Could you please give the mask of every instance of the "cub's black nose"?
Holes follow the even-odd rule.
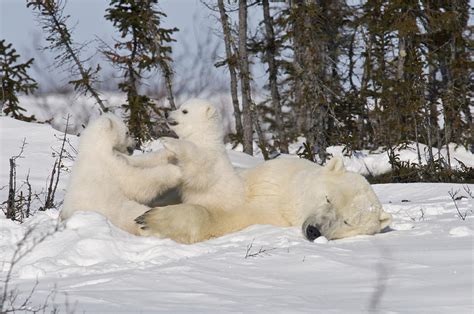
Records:
[[[306,237],[309,241],[313,241],[317,238],[321,236],[321,234],[319,230],[314,226],[312,225],[308,225],[304,231]]]
[[[168,111],[165,111],[165,118],[167,119],[169,115]]]

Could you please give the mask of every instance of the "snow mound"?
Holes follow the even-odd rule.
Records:
[[[197,256],[204,253],[199,244],[192,246],[181,245],[169,240],[163,240],[155,238],[142,238],[131,235],[115,227],[102,215],[91,212],[80,212],[76,214],[63,224],[58,221],[58,212],[54,210],[39,213],[20,225],[10,224],[14,232],[4,233],[0,244],[1,260],[10,260],[16,249],[15,245],[30,230],[34,231],[23,240],[25,249],[35,248],[15,265],[19,279],[39,278],[46,275],[56,277],[65,277],[77,274],[94,274],[115,271],[128,268],[131,263],[138,268],[150,262],[155,265],[167,263],[173,260]],[[210,252],[211,248],[205,251]]]
[[[472,235],[473,233],[472,229],[466,226],[460,226],[462,227],[458,227],[452,228],[449,232],[449,234],[454,237],[464,237]]]

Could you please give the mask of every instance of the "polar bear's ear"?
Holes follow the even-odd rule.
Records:
[[[214,117],[215,116],[217,112],[215,107],[211,105],[208,105],[206,111],[206,115],[209,119]]]
[[[344,164],[342,158],[338,157],[334,157],[325,165],[324,169],[327,171],[334,172],[343,172],[345,171]]]
[[[113,126],[113,122],[111,118],[107,117],[106,117],[104,121],[104,125],[103,123],[104,128],[108,130],[112,130]]]

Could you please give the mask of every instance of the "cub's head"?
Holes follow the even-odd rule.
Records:
[[[191,99],[182,104],[178,109],[169,113],[167,117],[167,123],[172,130],[177,134],[180,139],[184,139],[196,142],[214,141],[215,140],[222,141],[224,134],[221,115],[214,105],[207,101],[199,99]]]
[[[368,235],[377,233],[388,227],[391,222],[391,215],[383,210],[382,205],[368,181],[361,175],[355,172],[347,171],[344,167],[342,159],[335,157],[321,170],[321,176],[325,183],[326,202],[327,214],[322,215],[316,214],[309,217],[303,226],[303,231],[308,239],[314,236],[315,230],[317,230],[328,239],[334,239],[347,237],[357,235]]]
[[[92,145],[95,146],[96,150],[104,150],[106,151],[115,150],[125,154],[130,154],[134,152],[135,142],[132,137],[130,137],[128,129],[122,120],[116,116],[110,113],[102,115],[94,121],[90,123],[81,135],[80,151],[88,150]],[[86,146],[88,148],[81,148]]]

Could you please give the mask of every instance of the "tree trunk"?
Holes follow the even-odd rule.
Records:
[[[281,153],[288,153],[288,143],[286,135],[284,131],[284,123],[282,115],[280,94],[278,88],[277,78],[278,72],[278,66],[276,60],[276,50],[275,37],[273,27],[273,20],[270,14],[269,0],[262,0],[264,21],[266,34],[266,47],[265,52],[268,65],[270,91],[271,91],[272,104],[275,120],[275,130],[277,135],[278,145]]]
[[[293,78],[293,88],[295,108],[296,130],[299,133],[304,133],[306,129],[308,114],[307,109],[304,104],[303,95],[303,81],[304,68],[302,67],[303,63],[304,45],[304,35],[302,31],[304,30],[304,23],[301,19],[297,20],[293,26],[293,50],[294,56],[292,66],[294,71]],[[298,13],[299,6],[303,5],[303,0],[295,0],[291,2],[292,15],[295,11]]]
[[[424,116],[425,124],[424,126],[426,130],[426,140],[428,151],[429,160],[428,164],[432,164],[434,162],[433,147],[433,135],[432,133],[434,125],[437,121],[432,118],[433,111],[436,110],[436,93],[435,80],[436,82],[435,74],[435,70],[434,66],[430,64],[428,67],[428,94],[427,98],[425,102],[424,111]]]
[[[242,120],[239,101],[238,98],[238,84],[236,66],[236,58],[235,54],[232,49],[232,38],[230,26],[228,17],[225,8],[223,0],[218,0],[218,6],[220,14],[220,19],[222,26],[224,38],[225,48],[227,63],[230,75],[230,88],[233,107],[234,111],[234,115],[236,128],[236,134],[239,141],[243,141],[243,133]]]
[[[167,98],[169,102],[170,106],[172,110],[176,110],[176,105],[174,101],[174,98],[172,86],[172,82],[173,72],[170,66],[167,62],[163,60],[160,65],[161,65],[162,70],[165,81],[166,88],[167,92]]]
[[[247,44],[247,0],[239,0],[239,48],[241,89],[242,101],[242,107],[243,139],[243,152],[253,156],[253,124],[252,109],[251,107],[252,103],[250,89],[250,81],[249,66]]]
[[[402,36],[398,38],[399,42],[399,51],[397,63],[397,79],[399,80],[403,80],[404,78],[404,71],[406,52],[406,38]]]

